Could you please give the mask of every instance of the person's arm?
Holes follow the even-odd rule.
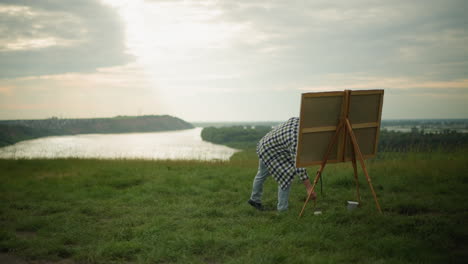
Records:
[[[312,185],[308,176],[306,168],[296,168],[295,165],[296,154],[295,147],[294,147],[290,150],[292,162],[292,166],[294,167],[296,171],[296,176],[297,174],[304,185],[306,189],[308,196],[312,191]],[[312,200],[316,198],[316,194],[314,191],[311,196]]]
[[[290,151],[292,165],[295,169],[296,176],[297,174],[304,185],[306,189],[308,197],[310,194],[312,199],[316,199],[316,193],[312,190],[312,186],[308,176],[306,168],[297,168],[295,163],[296,159],[297,151],[297,132],[292,140],[292,144],[289,148],[289,153]]]
[[[306,179],[302,181],[306,188],[308,196],[309,195],[310,195],[312,191],[312,193],[311,197],[314,201],[315,200],[317,195],[316,196],[315,190],[313,193],[312,190],[312,186],[310,182],[309,178]]]

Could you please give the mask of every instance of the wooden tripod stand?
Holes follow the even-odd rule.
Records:
[[[335,133],[332,139],[328,145],[327,151],[321,164],[320,168],[317,172],[313,183],[312,192],[310,192],[307,198],[299,215],[300,218],[303,215],[305,208],[311,197],[317,183],[321,176],[324,169],[326,165],[330,154],[334,145],[337,144],[337,140],[342,128],[345,132],[345,139],[349,137],[351,143],[352,161],[354,172],[354,177],[356,182],[357,194],[357,199],[359,203],[361,202],[360,198],[358,177],[357,176],[357,172],[356,155],[360,162],[361,166],[371,190],[378,210],[381,214],[382,211],[372,184],[366,168],[363,156],[359,147],[358,143],[347,114],[340,121],[338,125]]]

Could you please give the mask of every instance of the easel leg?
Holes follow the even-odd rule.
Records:
[[[352,141],[353,146],[355,151],[358,155],[358,157],[367,180],[373,195],[377,208],[380,213],[382,213],[382,211],[372,184],[365,165],[364,160],[355,136],[352,129],[351,125],[348,119],[346,119],[346,125]]]
[[[320,178],[328,160],[329,155],[330,155],[333,145],[336,143],[338,135],[342,128],[343,128],[344,124],[343,122],[340,122],[334,135],[328,146],[326,154],[323,160],[320,168],[315,177],[311,193],[309,193],[301,211],[299,215],[299,217],[301,217],[310,198],[315,189],[315,187],[317,183]]]
[[[356,158],[355,154],[354,147],[352,147],[352,163],[354,172],[354,176],[356,184],[357,198],[357,199],[360,205],[361,203],[359,187],[358,174],[357,169]]]
[[[307,204],[309,201],[311,197],[311,194],[314,192],[315,188],[316,185],[321,176],[322,170],[323,172],[323,168],[322,166],[318,172],[317,170],[316,176],[314,180],[312,188],[312,192],[308,194],[307,198],[299,215],[299,217],[301,217],[305,209]],[[314,201],[314,206],[315,204],[315,199]]]
[[[356,153],[354,147],[355,146],[351,143],[351,148],[350,146],[351,152],[352,163],[354,175],[356,185],[356,189],[357,199],[358,203],[361,204],[360,193],[359,188],[359,184],[357,168],[356,159]],[[351,142],[353,141],[352,140],[349,132],[347,126],[345,126],[345,137],[344,146],[346,147],[348,140]],[[346,155],[346,151],[344,151],[344,155]]]
[[[362,167],[366,177],[371,190],[379,212],[382,213],[382,211],[379,203],[375,192],[366,168],[363,160],[361,155],[361,165]]]

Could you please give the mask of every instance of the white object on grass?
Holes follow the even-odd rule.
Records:
[[[359,203],[355,201],[347,201],[347,209],[350,211],[356,209],[358,207]]]

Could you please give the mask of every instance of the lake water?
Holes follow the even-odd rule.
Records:
[[[71,157],[82,158],[121,159],[119,158],[132,159],[164,159],[205,160],[228,160],[237,150],[222,145],[218,145],[203,141],[201,138],[201,127],[187,130],[164,132],[142,133],[110,134],[86,134],[66,136],[56,136],[24,141],[6,147],[0,148],[0,158],[67,158]]]

